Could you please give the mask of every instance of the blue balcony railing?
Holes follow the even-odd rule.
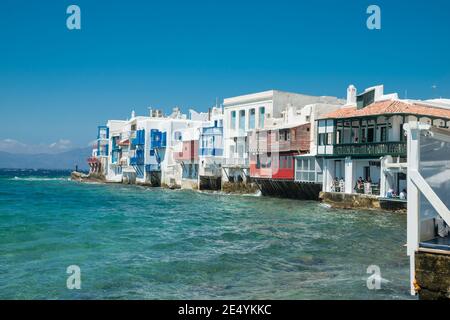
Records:
[[[144,151],[140,146],[138,150],[137,148],[135,156],[130,158],[130,165],[135,165],[133,166],[140,165],[144,165],[145,159],[144,155]]]
[[[144,165],[144,158],[142,157],[131,157],[130,160],[130,165],[135,166],[140,165]]]

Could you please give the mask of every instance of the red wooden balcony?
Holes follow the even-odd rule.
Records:
[[[311,125],[308,123],[301,125],[297,126],[288,128],[281,128],[277,130],[272,130],[270,140],[268,147],[272,152],[280,152],[299,151],[303,153],[309,152],[310,147],[311,137],[310,129]]]
[[[255,153],[278,152],[284,152],[297,151],[301,153],[305,153],[309,152],[311,139],[311,134],[310,129],[311,125],[308,123],[306,124],[290,127],[259,131],[255,131],[249,134],[249,151]]]

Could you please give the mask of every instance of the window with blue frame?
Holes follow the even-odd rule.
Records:
[[[236,111],[232,111],[231,114],[231,129],[235,129],[236,127]]]
[[[181,141],[182,139],[182,133],[178,131],[174,132],[174,140],[177,141]]]
[[[120,154],[120,151],[118,150],[113,150],[112,153],[112,157],[111,161],[114,165],[115,164],[118,162]]]
[[[119,149],[119,147],[118,143],[120,139],[120,137],[119,136],[116,136],[112,137],[112,149],[115,150]]]
[[[255,109],[250,109],[249,118],[249,129],[255,129]]]
[[[109,139],[109,128],[105,126],[99,126],[98,129],[98,134],[97,139],[99,139],[104,140]]]
[[[240,110],[239,113],[239,129],[241,130],[245,130],[245,110]]]
[[[263,128],[264,127],[265,111],[265,107],[260,107],[259,110],[259,128]]]

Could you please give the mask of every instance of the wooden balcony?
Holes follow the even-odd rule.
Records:
[[[299,151],[305,152],[309,151],[310,145],[310,123],[300,125],[289,128],[276,128],[259,132],[259,134],[252,132],[249,136],[249,151],[257,153],[282,152]]]
[[[341,156],[383,156],[387,155],[396,156],[406,156],[407,148],[406,142],[376,142],[378,143],[344,144],[335,144],[333,148],[333,154]]]

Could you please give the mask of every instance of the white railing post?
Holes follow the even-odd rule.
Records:
[[[407,150],[408,172],[407,170],[407,188],[408,192],[407,203],[407,253],[410,258],[410,290],[412,295],[416,294],[414,285],[415,277],[415,254],[418,249],[419,241],[419,218],[420,220],[419,211],[419,191],[417,187],[413,182],[411,178],[411,171],[417,171],[419,167],[420,155],[419,144],[420,146],[420,130],[417,122],[412,122],[412,121],[404,125],[407,132],[408,139]]]

